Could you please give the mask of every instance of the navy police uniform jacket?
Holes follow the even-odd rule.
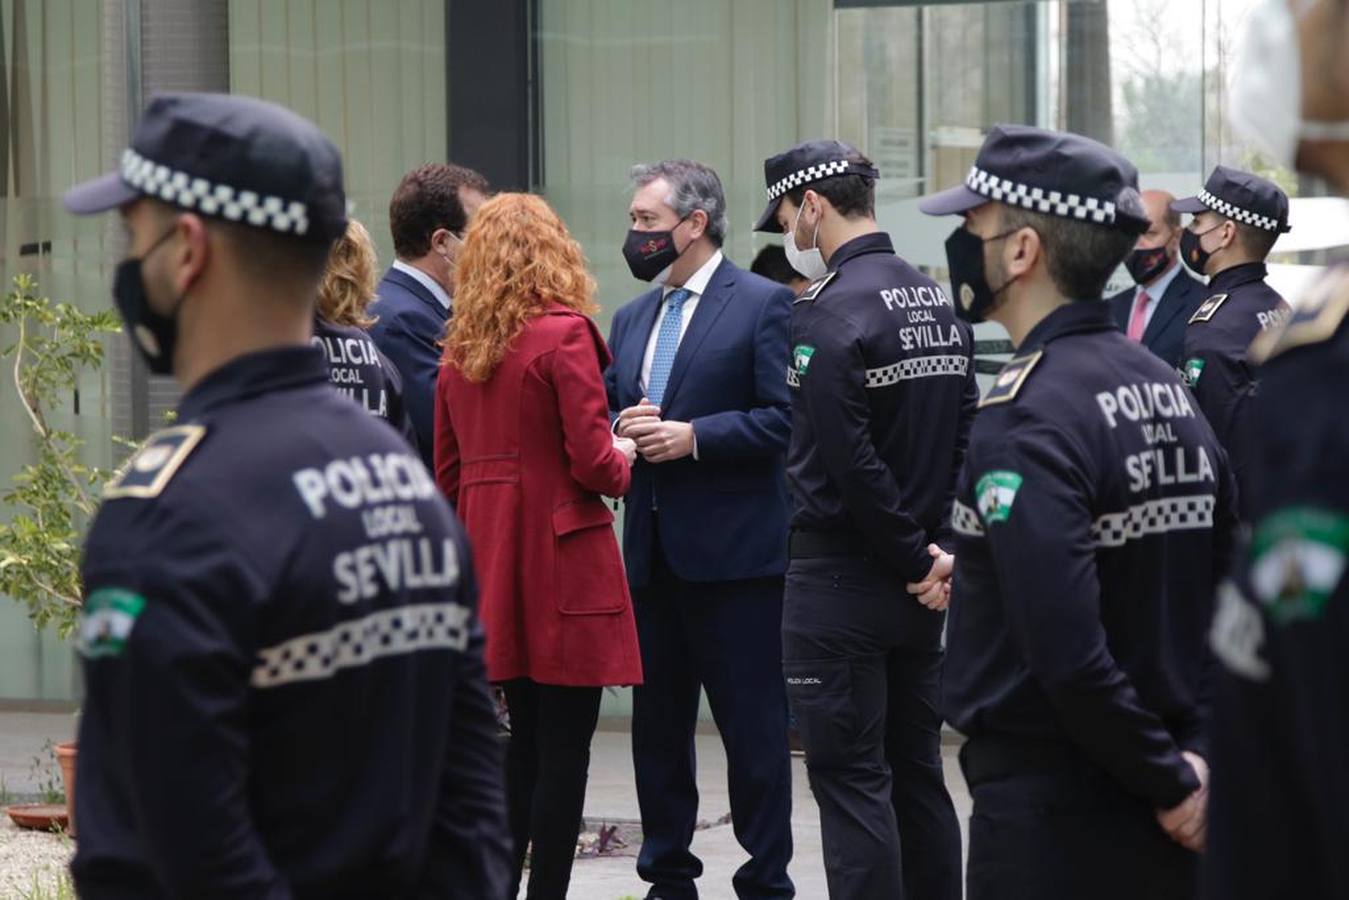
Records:
[[[1349,266],[1333,268],[1299,303],[1284,331],[1259,340],[1255,355],[1272,345],[1273,354],[1261,369],[1261,388],[1251,407],[1250,506],[1253,535],[1239,584],[1222,591],[1213,637],[1221,674],[1214,717],[1211,796],[1202,893],[1207,898],[1231,900],[1250,898],[1349,897],[1349,614],[1349,418],[1344,415],[1344,387],[1349,368]]]
[[[1106,305],[1085,300],[1060,307],[1033,328],[983,400],[971,434],[952,515],[957,544],[942,701],[945,718],[976,743],[1025,742],[1104,770],[1128,791],[1161,808],[1171,808],[1199,786],[1181,751],[1204,753],[1207,666],[1204,646],[1214,585],[1229,563],[1235,527],[1234,492],[1225,454],[1172,368],[1116,330]]]
[[[323,351],[328,363],[330,379],[334,387],[374,415],[386,421],[402,434],[414,450],[418,448],[418,439],[404,402],[404,385],[402,377],[396,366],[376,346],[372,338],[360,328],[332,323],[320,317],[315,317],[312,343]]]
[[[1244,481],[1245,449],[1248,439],[1244,421],[1244,410],[1256,386],[1255,364],[1248,358],[1248,349],[1258,334],[1281,323],[1288,314],[1288,306],[1279,294],[1264,282],[1268,270],[1262,262],[1233,266],[1213,276],[1209,285],[1210,295],[1193,315],[1187,327],[1180,371],[1183,379],[1190,387],[1219,440],[1230,454],[1232,467],[1239,481]]]
[[[837,249],[830,261],[831,272],[802,293],[792,310],[792,360],[787,379],[792,391],[793,424],[787,470],[795,500],[794,531],[850,534],[912,582],[920,581],[932,567],[928,543],[945,539],[954,480],[978,396],[973,363],[972,329],[956,319],[951,302],[934,282],[896,256],[888,234],[875,233],[855,238]]]
[[[153,436],[109,486],[88,538],[82,573],[86,598],[80,636],[88,690],[79,732],[76,885],[84,898],[179,898],[502,897],[510,866],[496,723],[484,676],[472,570],[464,535],[430,476],[402,439],[330,389],[327,366],[314,347],[294,347],[246,355],[207,375],[181,402],[178,424]]]

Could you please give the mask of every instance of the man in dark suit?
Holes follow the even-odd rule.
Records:
[[[782,675],[780,637],[788,507],[783,458],[789,437],[788,336],[792,295],[788,289],[735,267],[720,251],[727,227],[723,189],[715,171],[693,161],[675,160],[633,168],[634,193],[624,254],[635,276],[659,285],[616,312],[610,340],[614,360],[605,377],[616,434],[636,439],[639,453],[626,503],[624,546],[643,659],[645,684],[635,689],[632,730],[636,782],[644,835],[637,873],[653,885],[648,898],[694,899],[702,864],[690,851],[698,804],[693,746],[700,687],[705,690],[726,751],[734,832],[751,858],[733,877],[734,889],[741,898],[785,898],[795,896],[786,868],[792,852],[786,691]]]
[[[1187,323],[1207,295],[1205,286],[1182,266],[1179,257],[1179,242],[1182,231],[1180,215],[1168,209],[1175,196],[1163,191],[1151,190],[1142,194],[1150,225],[1124,263],[1137,285],[1109,298],[1116,323],[1130,338],[1141,343],[1174,368],[1179,368]]]
[[[452,306],[455,264],[469,220],[490,192],[486,177],[468,168],[446,164],[428,164],[405,174],[391,199],[389,217],[396,259],[379,284],[370,312],[377,320],[370,332],[378,348],[395,363],[405,382],[405,405],[415,430],[421,456],[429,469],[433,471],[434,395],[441,354],[440,344]]]

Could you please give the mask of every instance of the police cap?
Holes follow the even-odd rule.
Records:
[[[1182,213],[1199,213],[1211,211],[1240,223],[1276,233],[1285,233],[1291,230],[1288,223],[1289,203],[1287,195],[1273,182],[1250,173],[1224,166],[1218,165],[1206,181],[1204,189],[1195,196],[1175,200],[1170,206],[1171,211]]]
[[[333,240],[344,232],[347,220],[341,160],[336,148],[314,123],[278,105],[253,98],[211,93],[166,93],[153,96],[121,158],[119,169],[69,189],[63,203],[71,213],[88,214],[115,209],[143,196],[210,217],[315,240]]]
[[[792,190],[826,178],[849,174],[857,174],[874,180],[880,176],[878,170],[869,164],[857,162],[864,157],[849,144],[835,140],[814,140],[798,144],[784,152],[768,158],[764,163],[765,178],[767,190],[767,205],[754,227],[755,231],[780,231],[774,219],[782,198]]]
[[[960,214],[992,201],[1040,213],[1092,223],[1135,234],[1142,234],[1150,227],[1138,190],[1137,170],[1127,159],[1103,144],[1080,135],[1025,126],[1003,124],[991,128],[963,184],[922,198],[919,209],[930,215]]]

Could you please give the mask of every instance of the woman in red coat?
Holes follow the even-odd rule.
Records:
[[[540,197],[503,193],[484,204],[473,218],[457,268],[454,313],[449,323],[435,406],[436,480],[465,523],[475,556],[489,680],[503,685],[513,727],[507,761],[510,822],[516,843],[516,889],[527,846],[532,842],[529,898],[564,898],[583,808],[591,744],[603,686],[639,684],[641,671],[633,611],[610,512],[602,496],[619,497],[628,491],[634,444],[612,436],[601,372],[609,360],[607,348],[592,320],[594,285],[580,248],[553,210]]]

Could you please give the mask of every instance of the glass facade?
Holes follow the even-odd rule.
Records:
[[[554,203],[585,248],[600,285],[603,329],[616,308],[647,288],[630,277],[619,251],[627,224],[628,169],[636,162],[686,155],[714,166],[726,185],[731,226],[725,251],[742,266],[771,238],[748,231],[763,204],[762,159],[801,139],[834,135],[856,144],[879,165],[878,214],[901,254],[945,280],[943,242],[955,222],[920,216],[916,198],[962,180],[989,125],[1016,122],[1076,130],[1113,144],[1138,163],[1144,186],[1191,193],[1216,162],[1254,169],[1279,180],[1295,197],[1316,196],[1319,187],[1274,168],[1232,135],[1223,109],[1234,40],[1254,0],[1016,0],[934,3],[863,0],[492,0],[519,5],[529,51],[528,91],[515,100],[531,152],[532,186]],[[90,309],[106,306],[112,269],[122,252],[120,232],[108,219],[77,220],[59,211],[63,188],[114,164],[134,112],[154,89],[232,90],[281,102],[318,121],[344,152],[350,198],[388,263],[387,201],[401,174],[418,164],[447,158],[454,129],[475,127],[472,119],[454,119],[450,88],[492,84],[495,72],[456,70],[447,31],[474,17],[474,0],[0,0],[0,259],[6,280],[17,272],[34,272],[46,293]],[[171,383],[145,377],[120,337],[111,339],[108,365],[59,411],[60,423],[87,438],[89,461],[108,466],[116,455],[112,435],[142,433],[175,398]],[[0,598],[0,701],[71,701],[79,692],[69,647],[32,629],[21,608]],[[23,415],[7,381],[0,389],[0,482],[33,454]],[[997,341],[999,327],[988,324],[978,336]]]

